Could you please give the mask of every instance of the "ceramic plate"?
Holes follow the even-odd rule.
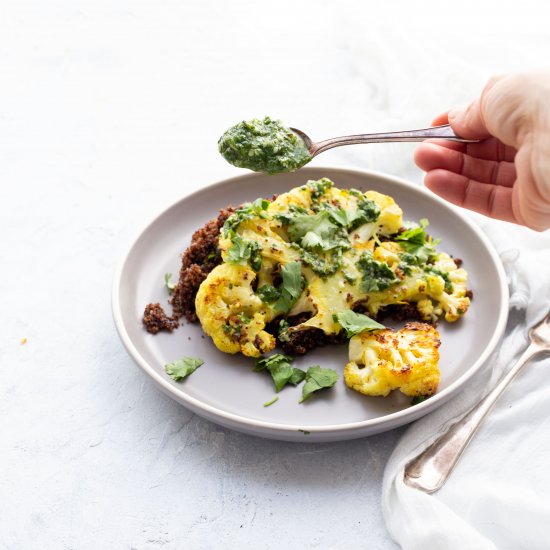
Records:
[[[337,441],[365,436],[394,428],[412,421],[442,405],[460,390],[482,365],[496,345],[504,330],[508,308],[508,295],[504,271],[497,255],[483,233],[457,209],[425,190],[405,181],[379,173],[333,168],[304,168],[295,173],[270,176],[253,173],[219,182],[184,198],[162,213],[139,235],[122,262],[115,276],[112,301],[115,324],[126,349],[135,361],[165,393],[196,413],[224,426],[258,436],[293,441]],[[315,364],[335,369],[341,376],[334,388],[319,393],[303,404],[298,403],[301,387],[286,387],[278,394],[279,400],[271,406],[262,406],[276,395],[270,375],[252,372],[253,360],[240,355],[232,356],[218,351],[199,325],[185,323],[172,333],[148,334],[140,320],[146,303],[157,302],[167,306],[168,295],[164,285],[164,273],[171,272],[177,280],[182,253],[189,243],[193,232],[216,215],[220,208],[284,192],[309,180],[328,176],[339,188],[353,187],[364,191],[372,189],[392,196],[404,211],[404,220],[418,220],[426,216],[430,221],[430,235],[441,238],[441,249],[463,260],[474,295],[470,310],[462,320],[453,324],[441,322],[439,328],[441,336],[440,359],[441,381],[437,394],[422,403],[411,407],[409,398],[396,391],[386,398],[364,396],[346,388],[341,374],[347,359],[346,345],[320,348],[296,359],[295,366],[304,369]],[[205,364],[182,382],[176,382],[164,373],[164,365],[185,355],[202,358]]]

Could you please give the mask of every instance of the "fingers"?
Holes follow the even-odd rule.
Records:
[[[446,112],[441,114],[434,118],[431,124],[434,126],[444,125],[449,123],[448,118],[448,112]]]
[[[476,158],[468,155],[452,147],[446,147],[433,142],[424,143],[415,150],[415,161],[420,168],[427,172],[437,169],[441,169],[456,173],[480,182],[509,187],[513,186],[517,178],[515,166],[512,162],[501,162]]]
[[[497,186],[476,181],[460,174],[441,169],[431,170],[426,176],[425,183],[428,188],[451,203],[474,211],[487,216],[509,222],[518,223],[512,208],[512,197],[513,189],[509,187]]]
[[[466,106],[456,107],[452,109],[448,112],[448,117],[449,123],[453,129],[459,136],[469,139],[485,139],[491,135],[486,121],[487,111],[486,100],[492,89],[499,81],[503,77],[493,77],[486,85],[483,90],[480,97]]]
[[[455,142],[439,139],[433,139],[425,140],[422,144],[432,143],[445,148],[461,152],[476,158],[488,160],[513,162],[517,153],[515,148],[505,145],[496,138],[492,137],[476,143],[467,143]]]
[[[448,114],[449,123],[458,136],[468,139],[484,139],[490,137],[490,133],[487,128],[481,112],[479,99],[464,107],[456,107],[450,110]]]
[[[466,154],[482,159],[500,161],[513,162],[515,158],[517,151],[516,149],[503,143],[499,140],[493,137],[492,137],[476,143],[472,143],[466,144]]]

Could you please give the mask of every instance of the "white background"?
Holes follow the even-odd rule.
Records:
[[[159,392],[131,362],[119,342],[110,316],[110,287],[115,266],[144,223],[186,193],[239,172],[217,155],[216,140],[227,127],[244,118],[272,115],[321,139],[340,134],[422,127],[441,111],[474,97],[491,74],[547,65],[550,58],[548,15],[539,2],[341,2],[284,0],[272,4],[249,1],[1,2],[0,11],[0,291],[2,311],[0,343],[0,549],[185,548],[397,548],[386,533],[380,509],[381,481],[385,463],[404,429],[348,443],[309,445],[267,441],[232,432],[196,417]],[[326,153],[315,164],[371,168],[421,182],[421,174],[412,163],[412,144],[344,148]]]

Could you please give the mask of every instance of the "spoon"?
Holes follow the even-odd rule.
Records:
[[[310,153],[312,158],[323,152],[332,148],[346,145],[370,143],[397,142],[414,142],[437,138],[451,141],[467,143],[475,143],[480,140],[471,140],[462,138],[454,133],[450,125],[442,125],[423,129],[396,132],[350,135],[333,138],[318,142],[312,141],[310,137],[302,131],[295,128],[290,128],[294,133],[301,137]]]

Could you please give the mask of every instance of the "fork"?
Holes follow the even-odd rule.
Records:
[[[506,373],[494,388],[476,405],[460,419],[451,425],[448,430],[439,437],[421,453],[406,464],[404,471],[404,482],[409,486],[423,491],[427,493],[434,493],[444,485],[461,456],[482,422],[509,384],[530,360],[539,355],[550,352],[550,311],[546,317],[532,327],[528,333],[530,344],[510,370]]]

